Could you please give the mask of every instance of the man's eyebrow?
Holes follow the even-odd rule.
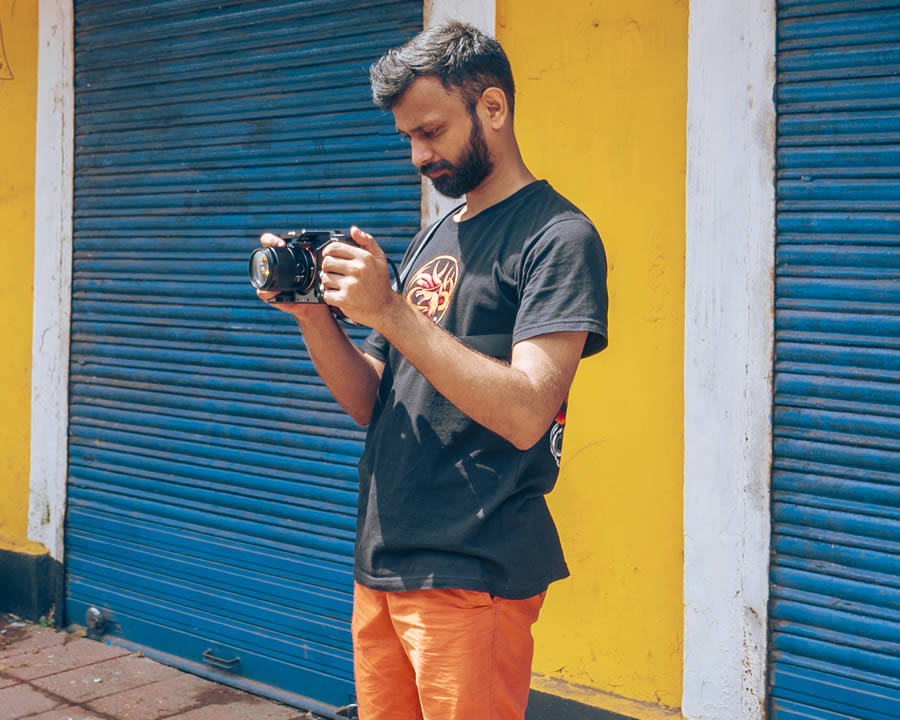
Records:
[[[430,125],[434,125],[439,126],[442,124],[439,120],[426,120],[426,121],[411,129],[407,132],[400,129],[395,126],[396,131],[403,136],[408,137],[412,134],[419,132],[423,132],[425,127]]]

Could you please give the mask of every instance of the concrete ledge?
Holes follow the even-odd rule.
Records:
[[[532,689],[529,698],[529,703],[526,713],[526,720],[558,720],[562,718],[569,720],[639,720],[633,717],[618,714],[569,699]]]
[[[561,718],[576,720],[686,720],[679,709],[625,697],[594,688],[569,682],[557,677],[551,677],[538,673],[532,673],[530,703],[526,716],[526,720],[557,720]]]
[[[63,568],[61,563],[51,557],[49,553],[39,554],[30,554],[0,549],[0,577],[7,580],[0,585],[0,612],[11,613],[27,620],[38,622],[42,616],[50,615],[47,620],[57,625],[61,624],[62,607],[59,601],[62,597]]]

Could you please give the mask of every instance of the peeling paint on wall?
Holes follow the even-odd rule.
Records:
[[[706,0],[691,1],[689,57],[685,354],[685,465],[684,688],[682,711],[687,720],[760,720],[764,716],[769,540],[769,475],[771,451],[774,225],[774,106],[773,102],[775,23],[774,3],[739,2],[726,4]]]
[[[15,79],[8,61],[6,51],[5,44],[3,38],[3,30],[2,23],[0,23],[0,80],[10,80]]]
[[[66,501],[67,436],[68,416],[68,380],[71,286],[73,152],[74,64],[72,6],[70,0],[41,0],[38,22],[38,69],[35,171],[35,186],[41,189],[33,195],[35,213],[34,244],[34,276],[42,291],[34,296],[34,325],[31,347],[33,382],[31,389],[32,429],[28,518],[28,538],[46,545],[55,559],[62,561],[64,550],[64,524]]]

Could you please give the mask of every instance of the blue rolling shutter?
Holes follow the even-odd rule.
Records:
[[[886,720],[900,718],[900,3],[881,0],[820,3],[783,0],[778,4],[776,325],[770,666],[771,716],[775,720]]]
[[[396,257],[419,227],[420,182],[391,120],[369,100],[367,68],[381,53],[422,29],[422,1],[322,0],[76,0],[75,5],[75,192],[66,617],[79,625],[91,606],[104,612],[110,636],[276,697],[333,709],[351,702],[353,691],[349,627],[358,458],[365,434],[341,412],[317,377],[292,319],[258,301],[247,280],[247,259],[262,230],[362,226]]]

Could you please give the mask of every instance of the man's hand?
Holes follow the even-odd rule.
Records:
[[[345,243],[330,243],[322,252],[321,290],[325,302],[338,308],[349,318],[357,323],[378,329],[380,319],[393,307],[400,297],[391,287],[389,266],[385,255],[372,236],[354,226],[350,230],[351,237],[358,247]]]

